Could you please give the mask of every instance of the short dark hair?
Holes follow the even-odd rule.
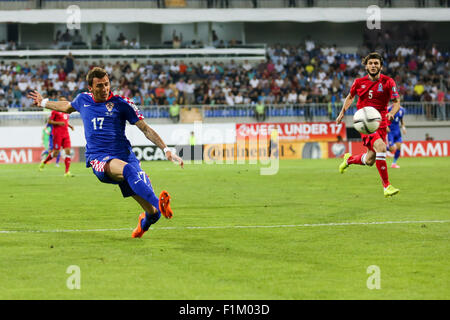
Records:
[[[383,64],[383,58],[380,53],[376,52],[371,52],[373,53],[369,53],[366,57],[363,58],[362,63],[363,65],[367,65],[368,60],[373,59],[378,59],[380,62],[381,67]]]
[[[89,71],[86,77],[86,81],[87,81],[89,86],[92,86],[94,77],[95,78],[99,78],[100,79],[109,74],[102,68],[98,67],[95,67],[90,70]]]

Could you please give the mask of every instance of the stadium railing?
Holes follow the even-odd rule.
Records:
[[[341,109],[342,104],[338,103],[334,104],[330,103],[310,103],[308,104],[271,104],[265,105],[265,122],[271,118],[283,118],[287,121],[294,119],[298,121],[334,121]],[[255,105],[242,104],[233,106],[225,105],[184,105],[179,108],[197,108],[201,113],[204,120],[213,119],[220,120],[225,122],[232,118],[237,119],[252,118],[256,118]],[[450,102],[441,103],[437,102],[423,103],[425,102],[403,102],[401,107],[405,108],[408,121],[416,121],[421,122],[425,121],[448,120],[450,115]],[[2,109],[9,112],[0,112],[0,126],[6,126],[30,124],[44,124],[50,113],[36,108],[28,108],[21,111],[15,108]],[[169,106],[161,106],[153,105],[139,107],[145,118],[155,119],[162,118],[170,119]],[[346,116],[352,116],[356,111],[356,106],[352,105],[346,112]],[[73,113],[70,119],[80,119],[79,113]]]
[[[105,58],[130,57],[137,58],[141,57],[146,58],[165,58],[172,57],[176,58],[185,57],[232,57],[251,58],[260,60],[265,58],[266,52],[265,45],[261,44],[262,45],[244,46],[229,48],[216,48],[212,47],[206,48],[196,48],[170,49],[166,48],[160,49],[107,49],[103,50],[93,49],[73,49],[54,50],[50,49],[44,50],[26,50],[4,51],[0,51],[0,58],[9,58],[13,59],[22,58],[46,58],[63,57],[70,53],[75,57],[82,58]]]
[[[310,6],[317,7],[367,7],[371,5],[377,5],[381,7],[403,8],[408,7],[419,7],[419,1],[415,0],[393,0],[389,1],[381,0],[317,0],[310,1],[304,0],[80,0],[76,1],[68,0],[0,0],[0,10],[41,9],[64,9],[71,5],[76,5],[83,9],[112,8],[140,8],[159,9],[170,8],[188,8],[192,9],[203,8],[214,8],[218,9],[233,8],[280,8],[295,7],[302,8]],[[424,7],[444,7],[449,5],[448,0],[426,0],[422,3]]]

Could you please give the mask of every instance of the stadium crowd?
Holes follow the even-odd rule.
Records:
[[[32,108],[31,101],[25,97],[28,90],[37,90],[52,99],[63,96],[70,100],[79,93],[88,90],[85,78],[87,71],[95,65],[103,66],[109,72],[113,92],[132,98],[137,105],[145,106],[160,105],[228,105],[261,104],[266,105],[277,104],[340,103],[348,93],[355,77],[365,76],[365,72],[360,59],[370,50],[362,45],[356,54],[342,54],[336,46],[317,46],[312,39],[307,39],[304,44],[296,46],[273,45],[267,48],[267,60],[255,63],[234,61],[194,63],[182,60],[146,61],[128,60],[112,62],[77,60],[71,54],[58,61],[0,62],[0,107],[1,111],[14,110],[28,110]],[[428,49],[404,46],[399,46],[385,52],[385,73],[393,77],[396,82],[403,101],[449,101],[449,52],[442,52],[434,45]]]

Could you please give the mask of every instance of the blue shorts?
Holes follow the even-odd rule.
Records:
[[[391,147],[395,145],[395,143],[401,143],[402,141],[402,136],[400,132],[398,131],[392,131],[388,133],[388,146]]]
[[[86,162],[88,167],[92,167],[93,172],[100,181],[104,183],[114,184],[118,184],[121,190],[123,197],[129,197],[137,194],[131,188],[126,180],[122,181],[116,181],[110,178],[105,171],[105,165],[113,159],[119,159],[126,162],[134,167],[140,174],[145,175],[144,181],[152,188],[151,183],[149,177],[145,173],[140,166],[140,162],[132,151],[128,156],[120,155],[122,156],[112,155],[101,155],[89,156]]]

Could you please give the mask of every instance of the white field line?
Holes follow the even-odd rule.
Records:
[[[241,226],[237,225],[231,226],[198,226],[176,227],[166,227],[150,228],[153,230],[188,230],[195,229],[199,230],[206,229],[239,229],[262,228],[290,228],[313,227],[323,227],[344,226],[367,225],[378,225],[401,224],[439,223],[449,223],[450,220],[425,220],[421,221],[392,221],[370,222],[353,222],[331,223],[305,224],[279,225],[255,225]],[[0,230],[0,234],[25,233],[60,233],[83,232],[97,232],[120,231],[130,231],[134,228],[113,228],[109,229],[67,229],[45,230]]]

